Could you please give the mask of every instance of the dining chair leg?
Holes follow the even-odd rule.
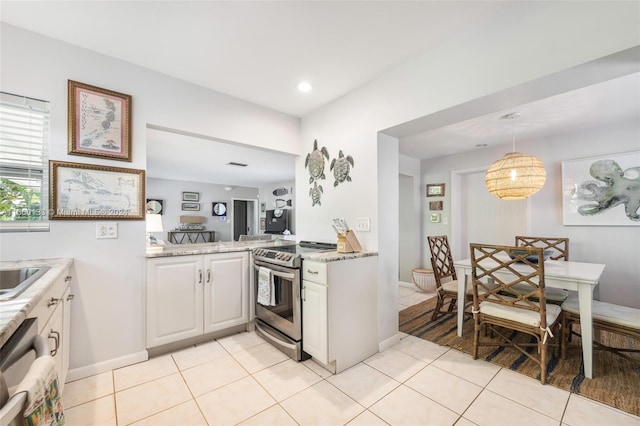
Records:
[[[474,334],[473,355],[472,353],[473,357],[474,360],[478,358],[479,337],[481,329],[481,325],[477,319],[474,319]]]
[[[540,353],[541,359],[540,358],[541,366],[541,378],[540,380],[543,385],[546,383],[547,358],[547,345],[542,343],[541,339],[538,344],[538,345],[540,349]]]
[[[436,305],[434,309],[434,311],[431,318],[431,321],[435,321],[437,318],[443,305],[443,299],[439,296],[437,296]]]

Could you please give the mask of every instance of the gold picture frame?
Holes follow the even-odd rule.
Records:
[[[131,162],[131,112],[132,96],[97,87],[71,80],[68,80],[68,153],[72,155],[79,155]]]
[[[440,183],[438,184],[427,184],[426,187],[426,196],[429,197],[440,196],[444,196],[445,194],[445,183]]]
[[[51,211],[49,219],[93,220],[97,219],[124,220],[143,220],[145,216],[146,205],[145,200],[145,170],[56,161],[49,161],[51,183],[50,187],[49,200]]]

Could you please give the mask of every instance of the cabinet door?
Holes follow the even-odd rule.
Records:
[[[327,286],[304,280],[303,283],[302,321],[303,331],[303,350],[314,358],[323,363],[328,364],[328,336],[327,313]]]
[[[62,301],[63,320],[62,324],[63,330],[61,338],[62,340],[62,376],[60,376],[61,386],[65,382],[69,367],[70,336],[70,320],[71,302],[73,298],[71,294],[71,289],[67,288],[63,296]]]
[[[204,300],[204,332],[211,332],[247,323],[249,319],[248,310],[249,295],[248,290],[248,253],[244,252],[237,253],[225,253],[208,255],[204,255],[205,269]]]
[[[58,384],[60,392],[62,392],[64,384],[63,365],[63,314],[64,309],[62,301],[59,301],[56,306],[54,311],[47,323],[40,333],[41,336],[47,339],[49,345],[50,353],[54,359],[55,363],[55,367],[58,379]]]
[[[202,301],[204,276],[202,256],[178,256],[174,257],[151,259],[147,261],[147,347],[152,347],[184,339],[202,334],[203,330],[203,308]]]

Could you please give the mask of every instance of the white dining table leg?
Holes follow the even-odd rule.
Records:
[[[582,348],[584,367],[584,373],[586,378],[593,378],[593,335],[592,312],[593,287],[584,285],[581,285],[578,290],[580,319],[582,342]]]
[[[470,275],[470,271],[465,268],[456,268],[456,272],[458,287],[458,299],[457,303],[458,307],[457,314],[457,335],[462,337],[463,333],[463,325],[464,315],[465,299],[466,291],[467,275],[467,271]]]

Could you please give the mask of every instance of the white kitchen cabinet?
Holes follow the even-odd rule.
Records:
[[[216,331],[247,323],[249,318],[249,275],[248,254],[244,252],[235,252],[210,255],[204,256],[206,274],[204,290],[204,333]]]
[[[249,319],[248,310],[249,297],[248,292],[248,254],[244,252],[163,257],[147,259],[147,347],[154,347],[247,323]]]
[[[71,277],[67,268],[55,281],[53,285],[30,313],[28,317],[37,318],[39,334],[47,340],[49,345],[50,353],[54,358],[60,391],[62,393],[69,366],[70,334],[70,307],[73,297],[70,292],[70,285]]]
[[[303,285],[303,350],[331,372],[338,373],[364,360],[378,351],[378,312],[377,255],[329,262],[318,262],[305,260],[302,265]]]

